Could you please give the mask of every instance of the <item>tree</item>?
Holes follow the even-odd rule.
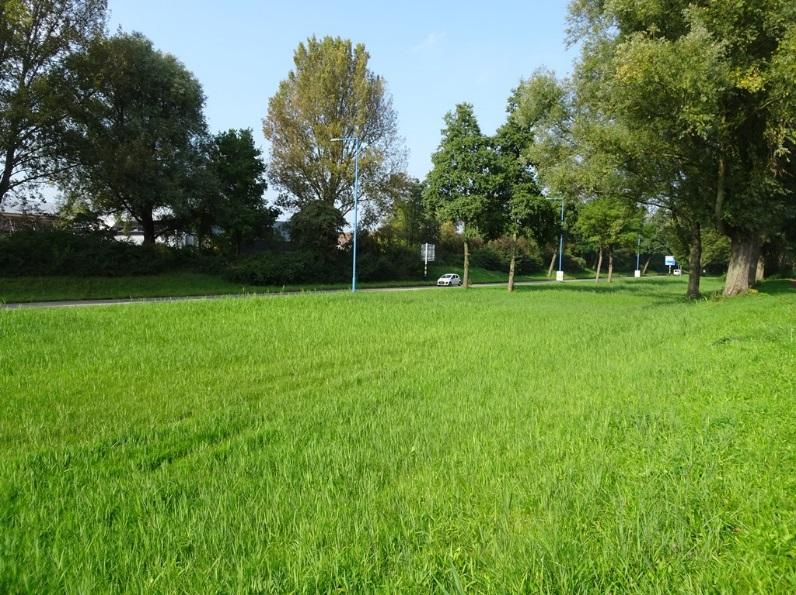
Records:
[[[106,0],[0,0],[0,207],[10,194],[49,180],[54,173],[54,132],[63,115],[60,104],[51,100],[51,73],[59,67],[66,58],[103,33],[106,14]]]
[[[208,237],[215,227],[222,246],[236,256],[240,254],[242,244],[246,241],[264,237],[273,226],[278,210],[268,206],[263,195],[266,188],[265,175],[266,167],[262,159],[260,150],[256,148],[251,129],[222,131],[213,137],[207,152],[207,171],[200,179],[190,197],[189,215],[200,237]]]
[[[518,237],[524,236],[533,239],[541,247],[550,242],[558,228],[554,205],[542,195],[535,178],[534,169],[527,159],[527,155],[534,141],[531,129],[526,126],[522,126],[514,116],[519,104],[519,89],[514,91],[508,102],[508,120],[498,129],[493,142],[501,163],[500,168],[508,191],[507,216],[507,230],[511,239],[508,291],[513,292],[516,264]]]
[[[407,246],[412,247],[425,243],[432,243],[439,237],[439,224],[423,199],[424,184],[418,180],[404,176],[402,191],[397,192],[393,200],[391,211],[380,231],[381,236],[390,239],[394,239]]]
[[[139,34],[119,34],[113,37],[95,42],[86,52],[70,57],[63,75],[65,91],[62,100],[68,104],[67,128],[63,138],[63,152],[67,161],[73,166],[61,185],[80,189],[96,206],[109,213],[126,214],[143,227],[145,244],[153,244],[157,236],[174,228],[174,222],[157,224],[154,216],[183,211],[192,190],[192,179],[202,173],[206,165],[206,128],[203,112],[204,98],[200,84],[177,59],[154,49],[151,42]]]
[[[337,253],[339,237],[345,223],[345,219],[337,208],[332,205],[322,201],[314,201],[307,204],[291,218],[290,225],[291,240],[296,247],[309,253],[322,261],[329,262],[333,261]]]
[[[578,220],[575,225],[575,230],[590,244],[598,250],[598,258],[595,281],[599,281],[604,252],[608,255],[608,283],[612,281],[614,253],[617,247],[635,242],[641,230],[642,214],[638,209],[632,209],[622,200],[610,197],[602,197],[586,203],[580,208]]]
[[[796,14],[789,1],[694,3],[688,0],[650,0],[642,7],[633,0],[606,3],[599,0],[578,0],[572,4],[572,35],[583,40],[584,54],[576,76],[584,102],[611,122],[624,159],[640,178],[649,181],[647,195],[667,195],[671,212],[681,228],[691,227],[691,275],[700,274],[701,228],[708,220],[731,239],[731,255],[724,295],[734,295],[747,289],[756,267],[761,239],[780,228],[785,214],[794,208],[792,184],[796,169],[792,156],[796,126]],[[698,283],[689,281],[689,295],[698,294]]]
[[[469,241],[478,233],[488,239],[495,237],[505,228],[505,202],[506,190],[497,154],[491,146],[489,139],[482,134],[470,104],[464,103],[456,106],[455,110],[445,115],[441,142],[438,149],[432,156],[433,168],[429,174],[424,192],[424,199],[440,220],[462,225],[464,241],[464,267],[463,284],[465,288],[469,286]]]
[[[396,116],[383,79],[368,69],[369,55],[363,45],[339,38],[325,37],[320,40],[313,37],[299,45],[294,54],[294,68],[280,84],[277,92],[269,101],[268,112],[263,124],[264,135],[272,143],[268,178],[280,192],[278,204],[289,209],[300,209],[317,200],[337,209],[345,215],[353,208],[353,197],[355,144],[350,140],[334,140],[357,138],[361,145],[359,164],[360,182],[364,209],[380,211],[389,199],[392,189],[393,175],[401,170],[404,156],[397,134]]]

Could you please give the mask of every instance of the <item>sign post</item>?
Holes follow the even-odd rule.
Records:
[[[676,266],[676,260],[674,256],[668,255],[666,256],[665,257],[665,264],[668,268],[668,274],[671,275],[671,272],[672,266]]]
[[[421,257],[424,262],[424,279],[427,278],[428,263],[435,261],[435,244],[425,243],[421,245]]]

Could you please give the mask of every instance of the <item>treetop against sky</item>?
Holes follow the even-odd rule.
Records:
[[[238,0],[232,4],[195,0],[110,0],[110,30],[140,31],[153,40],[157,49],[174,54],[198,77],[207,96],[207,118],[212,130],[252,127],[259,143],[266,144],[260,132],[268,101],[293,65],[293,54],[297,44],[311,36],[339,36],[364,43],[371,56],[371,69],[386,79],[398,116],[399,131],[409,149],[408,171],[414,176],[423,178],[431,166],[430,157],[439,143],[444,114],[462,100],[472,103],[484,133],[491,134],[505,119],[506,98],[519,81],[544,64],[561,75],[568,75],[575,52],[564,47],[567,0],[531,4],[517,0],[499,0],[485,4],[453,1],[385,3],[348,0],[339,2],[305,1],[290,3]]]

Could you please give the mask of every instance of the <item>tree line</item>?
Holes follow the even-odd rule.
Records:
[[[0,183],[0,208],[12,198],[31,201],[42,184],[56,186],[64,193],[62,212],[87,225],[97,225],[103,216],[116,216],[142,228],[144,244],[153,244],[158,237],[179,231],[192,231],[201,241],[217,229],[224,231],[216,240],[231,252],[238,252],[243,241],[271,227],[278,211],[264,203],[265,167],[251,130],[231,130],[211,135],[205,120],[203,87],[175,56],[159,51],[142,34],[119,32],[109,37],[106,33],[107,5],[106,0],[1,0],[0,9],[0,142],[3,156]]]
[[[784,262],[792,253],[796,231],[793,147],[796,134],[796,10],[790,1],[767,0],[752,4],[651,0],[642,7],[632,0],[574,0],[570,6],[568,42],[582,48],[572,77],[562,80],[540,69],[509,94],[505,122],[492,136],[482,134],[471,104],[460,103],[445,116],[441,141],[425,181],[414,180],[405,173],[405,150],[398,136],[397,118],[384,79],[371,71],[366,47],[341,38],[311,38],[297,45],[292,68],[268,103],[262,130],[271,147],[267,163],[256,146],[251,129],[208,133],[201,84],[176,58],[158,50],[140,33],[107,34],[105,0],[0,0],[0,207],[12,196],[25,199],[43,182],[60,187],[65,197],[62,211],[76,221],[95,222],[111,214],[140,226],[146,243],[180,230],[195,234],[201,246],[237,257],[246,243],[268,235],[280,210],[290,216],[291,245],[302,257],[253,265],[254,276],[273,278],[273,268],[294,268],[341,261],[341,235],[353,205],[355,149],[358,145],[364,247],[385,267],[408,256],[420,242],[435,241],[462,248],[466,286],[473,247],[489,243],[505,256],[512,289],[517,263],[531,251],[550,259],[588,257],[598,279],[604,265],[611,280],[616,254],[625,256],[634,249],[674,253],[688,261],[688,296],[699,296],[701,271],[726,253],[726,296],[743,292],[763,275],[762,262]],[[268,182],[279,196],[274,206],[263,198]],[[567,233],[567,253],[559,256],[558,236]]]
[[[793,158],[796,126],[796,4],[775,0],[752,3],[725,3],[651,0],[642,7],[632,0],[575,0],[570,5],[569,42],[583,48],[571,80],[559,80],[543,69],[521,84],[509,101],[509,121],[490,144],[480,135],[470,105],[460,105],[445,118],[446,126],[430,177],[426,196],[442,216],[462,222],[465,238],[476,231],[490,237],[500,230],[529,230],[518,216],[525,191],[580,204],[580,236],[598,248],[601,262],[604,252],[611,268],[612,249],[646,228],[647,237],[670,233],[670,244],[684,247],[688,255],[688,297],[699,297],[706,242],[712,247],[723,239],[730,245],[724,295],[743,293],[762,276],[765,253],[778,257],[792,248],[796,234],[796,162]],[[507,156],[500,138],[509,126],[525,136],[513,170],[498,158]],[[524,169],[535,188],[507,173]]]

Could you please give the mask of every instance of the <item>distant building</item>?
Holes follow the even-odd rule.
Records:
[[[41,213],[0,212],[0,234],[6,235],[24,229],[45,229],[53,227],[57,219],[54,215]]]
[[[129,243],[137,245],[142,245],[144,241],[144,236],[143,229],[139,226],[126,226],[114,225],[112,228],[113,236],[115,240]],[[164,236],[158,236],[155,242],[178,248],[198,246],[198,238],[193,234],[182,232],[178,232]]]

